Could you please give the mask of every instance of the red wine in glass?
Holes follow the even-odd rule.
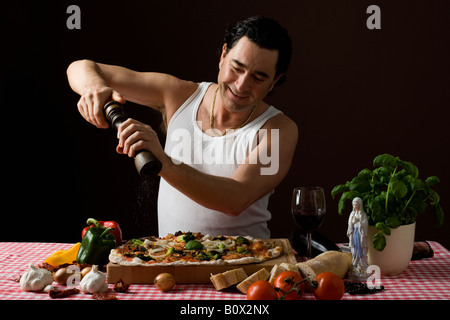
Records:
[[[316,230],[320,227],[322,223],[324,218],[324,214],[318,214],[316,211],[312,210],[298,210],[297,212],[293,212],[293,216],[296,223],[302,230],[308,233],[312,233],[311,232]]]
[[[291,210],[292,208],[292,214],[297,226],[307,233],[307,251],[308,259],[311,259],[311,249],[312,245],[311,232],[317,230],[322,223],[325,215],[326,209],[325,197],[323,188],[319,187],[299,187],[294,189],[292,199]]]

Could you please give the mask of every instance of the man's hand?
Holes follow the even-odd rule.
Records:
[[[143,150],[147,150],[153,153],[161,162],[167,158],[157,136],[156,132],[151,127],[136,120],[130,118],[121,124],[118,130],[117,135],[119,143],[116,149],[119,154],[126,154],[130,157],[134,157],[137,151]]]
[[[104,116],[103,107],[106,103],[112,100],[116,101],[122,104],[126,102],[124,98],[116,91],[109,87],[105,86],[98,86],[100,87],[88,88],[83,92],[77,104],[78,110],[85,120],[89,122],[99,128],[108,128],[108,123]]]

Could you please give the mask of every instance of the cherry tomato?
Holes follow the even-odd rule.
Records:
[[[345,292],[345,286],[343,281],[340,277],[333,273],[329,272],[322,272],[315,277],[315,281],[317,282],[317,287],[313,289],[315,297],[319,300],[340,300]]]
[[[303,294],[305,290],[305,282],[297,283],[303,280],[299,273],[292,271],[284,271],[276,277],[274,282],[274,286],[282,290],[283,291],[278,291],[278,296],[282,298],[285,294],[284,300],[296,300],[300,299]],[[298,290],[292,290],[294,287],[294,284]],[[291,290],[293,291],[289,292]]]
[[[274,288],[268,281],[262,280],[258,280],[250,286],[247,292],[247,300],[276,300],[278,296],[277,293]]]

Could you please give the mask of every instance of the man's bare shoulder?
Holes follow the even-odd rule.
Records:
[[[199,84],[191,81],[181,79],[171,75],[167,75],[165,79],[163,88],[164,96],[164,102],[167,113],[169,119],[173,113],[198,89]]]
[[[269,129],[278,129],[283,132],[289,134],[297,135],[298,133],[298,127],[296,123],[290,118],[284,114],[280,113],[274,116],[275,117],[270,118],[264,126],[264,128]]]
[[[284,143],[280,143],[279,146],[280,155],[291,155],[297,145],[299,132],[297,124],[290,118],[284,114],[280,113],[268,120],[263,128],[267,129],[270,136],[273,134],[272,130],[277,130],[278,136],[279,141]]]
[[[184,80],[171,75],[165,75],[164,84],[164,89],[167,101],[174,100],[180,100],[180,99],[184,101],[197,90],[199,84],[192,81]]]

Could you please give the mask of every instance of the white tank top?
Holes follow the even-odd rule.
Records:
[[[250,151],[256,146],[255,138],[259,129],[272,117],[282,112],[271,106],[262,114],[242,128],[224,136],[212,137],[204,133],[197,122],[197,112],[200,104],[208,88],[212,83],[200,83],[198,88],[173,115],[168,125],[165,152],[177,163],[182,162],[202,172],[217,176],[230,177],[240,164],[244,163]],[[158,199],[158,213],[159,235],[162,236],[179,231],[186,231],[199,232],[215,236],[222,235],[248,235],[264,239],[270,238],[270,232],[267,227],[267,223],[270,219],[271,215],[267,208],[270,195],[273,194],[273,190],[258,200],[236,217],[232,217],[220,212],[212,210],[198,204],[170,185],[165,180],[161,178]]]

